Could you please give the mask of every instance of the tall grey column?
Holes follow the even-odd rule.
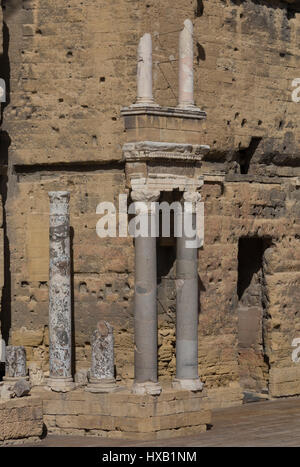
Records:
[[[116,382],[114,376],[114,343],[113,328],[107,321],[99,321],[97,325],[97,329],[93,332],[91,340],[91,348],[92,352],[91,363],[91,367],[89,380],[89,384],[86,389],[91,392],[111,392],[117,390]]]
[[[176,290],[177,294],[176,301],[176,378],[173,383],[173,387],[180,389],[186,389],[194,391],[202,390],[203,385],[200,381],[198,375],[198,306],[199,308],[198,285],[197,237],[196,226],[196,213],[197,203],[200,198],[200,194],[196,193],[184,193],[184,216],[177,216],[177,222],[182,222],[182,236],[177,238],[176,281]],[[191,233],[187,230],[189,226],[194,230],[195,234],[192,238]]]
[[[151,202],[155,201],[159,199],[160,192],[150,192],[146,190],[142,191],[133,191],[131,195],[133,201],[143,203],[144,209],[139,215],[143,225],[143,218],[148,226],[146,236],[135,236],[135,287],[134,310],[135,348],[134,357],[135,355],[134,369],[135,379],[132,391],[137,394],[160,394],[161,388],[158,382],[158,373],[157,357],[158,339],[157,335],[158,331],[157,312],[157,270],[156,247],[156,237],[151,235],[150,227],[155,232],[155,224],[157,221],[155,212],[151,211]]]
[[[5,354],[5,376],[4,380],[13,380],[26,378],[26,352],[24,346],[7,346]]]
[[[65,392],[73,388],[71,366],[71,348],[72,344],[71,325],[71,283],[70,260],[70,237],[69,214],[69,202],[70,196],[69,192],[63,191],[58,191],[54,192],[49,192],[50,204],[50,246],[49,295],[49,318],[50,362],[49,385],[53,390]]]
[[[178,107],[186,108],[187,107],[194,107],[194,87],[193,64],[193,26],[192,21],[188,19],[184,21],[184,28],[181,32],[179,38],[179,90]]]

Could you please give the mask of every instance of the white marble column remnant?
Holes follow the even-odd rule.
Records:
[[[153,98],[152,79],[152,39],[150,34],[146,33],[140,40],[138,47],[137,62],[137,99],[134,105],[143,106],[151,106],[156,105]]]
[[[184,21],[184,27],[180,34],[179,39],[179,90],[178,107],[185,108],[194,107],[194,87],[193,64],[193,26],[192,21],[188,19]]]
[[[65,191],[54,191],[48,193],[50,200],[50,246],[49,295],[49,336],[50,344],[49,379],[48,383],[52,390],[65,392],[73,388],[73,382],[71,368],[71,348],[72,344],[71,323],[71,283],[70,260],[70,236],[69,213],[69,205],[70,193]]]
[[[0,363],[5,363],[5,349],[6,347],[5,342],[1,335],[1,332],[0,334]]]
[[[91,340],[91,351],[92,349],[91,366],[89,383],[86,389],[91,392],[114,392],[117,388],[114,376],[114,343],[113,328],[107,321],[99,321],[97,325],[97,329],[93,332]]]
[[[182,236],[177,238],[176,277],[176,377],[173,382],[173,387],[177,389],[196,391],[201,391],[203,386],[198,375],[198,311],[199,307],[198,284],[198,256],[196,247],[191,248],[187,247],[191,240],[196,240],[196,215],[197,203],[201,198],[200,194],[196,192],[186,192],[183,196],[183,200],[189,203],[190,209],[185,209],[185,218],[179,214],[177,218],[177,222],[182,222]],[[191,222],[195,230],[195,238],[190,238],[187,234],[184,222]]]
[[[5,354],[6,359],[5,360],[5,376],[4,380],[12,380],[26,378],[26,352],[24,346],[7,346]]]
[[[160,195],[160,191],[139,190],[141,191],[133,191],[131,195],[132,200],[136,202],[142,202],[148,208],[139,214],[142,223],[142,216],[145,216],[146,225],[148,225],[148,236],[141,236],[135,237],[135,286],[134,309],[135,346],[134,359],[134,383],[131,391],[136,394],[143,394],[160,395],[161,388],[158,382],[157,357],[158,340],[157,297],[157,269],[156,246],[156,237],[150,234],[155,231],[156,215],[151,209],[151,202],[157,201]]]

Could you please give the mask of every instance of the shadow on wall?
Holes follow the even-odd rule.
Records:
[[[300,13],[300,7],[299,0],[229,0],[228,3],[238,6],[245,4],[251,4],[263,6],[274,9],[278,9],[279,8],[287,11],[288,18],[293,18],[296,13]]]
[[[2,225],[4,236],[3,255],[4,253],[4,283],[1,302],[1,326],[3,339],[8,343],[10,327],[11,327],[11,286],[10,263],[10,254],[9,241],[7,233],[6,210],[6,205],[8,186],[8,176],[7,172],[8,162],[8,153],[11,142],[9,134],[1,128],[0,133],[0,167],[1,171],[0,190],[2,200],[3,216],[3,225]],[[3,50],[0,56],[0,77],[4,79],[6,84],[6,102],[1,104],[0,126],[4,125],[3,124],[4,109],[10,102],[10,72],[9,49],[10,36],[8,27],[4,19],[2,27],[3,43]],[[12,12],[22,4],[19,0],[10,0],[10,4],[9,11]],[[6,8],[7,0],[2,0],[1,5],[4,16],[6,13]]]
[[[22,9],[24,4],[26,4],[26,0],[1,0],[1,6],[3,13],[7,17],[11,15],[18,9]]]

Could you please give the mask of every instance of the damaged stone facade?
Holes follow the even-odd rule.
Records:
[[[200,169],[204,182],[201,193],[205,206],[205,245],[198,253],[199,291],[199,375],[216,406],[242,402],[238,384],[244,392],[267,393],[272,397],[300,394],[300,368],[292,359],[292,341],[300,336],[299,301],[300,266],[299,229],[300,219],[299,104],[292,101],[292,81],[300,76],[300,6],[295,2],[236,0],[147,1],[131,0],[3,0],[3,45],[0,72],[7,84],[7,103],[2,106],[1,144],[1,180],[4,215],[0,236],[1,330],[7,344],[25,346],[29,366],[34,363],[45,372],[49,372],[48,297],[49,275],[49,191],[65,190],[70,192],[71,256],[75,356],[73,372],[89,368],[91,359],[90,337],[99,320],[108,321],[114,328],[116,377],[124,383],[133,380],[133,329],[134,247],[132,238],[98,238],[96,232],[96,207],[102,201],[117,202],[119,194],[128,191],[122,147],[128,138],[120,112],[121,107],[134,103],[136,88],[136,50],[139,38],[146,32],[151,32],[153,43],[153,84],[155,101],[162,106],[176,106],[178,93],[177,74],[178,35],[185,18],[193,19],[195,57],[194,62],[195,102],[208,115],[194,141],[189,141],[193,128],[185,128],[187,142],[210,145],[210,150],[203,158]],[[158,249],[158,375],[160,381],[169,381],[175,374],[176,257],[173,246],[161,240]],[[152,140],[151,129],[146,129],[147,140]],[[250,273],[243,277],[245,267]]]

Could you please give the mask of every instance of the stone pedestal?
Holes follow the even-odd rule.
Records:
[[[156,237],[151,237],[151,229],[155,232],[156,215],[151,210],[151,202],[158,200],[160,191],[150,192],[146,190],[142,191],[133,191],[131,196],[133,201],[138,202],[143,202],[147,210],[140,214],[140,217],[145,216],[148,227],[148,237],[135,237],[135,288],[134,311],[135,345],[135,379],[132,391],[140,394],[145,393],[154,394],[158,394],[162,391],[157,381],[157,349],[158,345],[157,336],[157,291],[156,248]]]
[[[85,436],[88,430],[90,435],[115,439],[152,440],[166,439],[175,437],[196,435],[207,430],[207,426],[211,423],[211,411],[206,408],[206,398],[203,393],[193,393],[189,391],[177,391],[166,386],[160,395],[141,395],[133,394],[128,390],[106,394],[95,394],[85,391],[81,388],[67,394],[58,394],[38,388],[34,390],[34,394],[43,400],[44,422],[49,434],[60,435],[74,435]]]
[[[116,390],[117,388],[116,382],[114,376],[114,343],[113,328],[107,321],[101,321],[97,324],[97,328],[93,333],[91,341],[92,353],[91,368],[91,372],[88,385],[86,389],[91,392],[111,392]]]
[[[5,377],[2,379],[6,382],[10,382],[13,383],[20,379],[27,379],[26,370],[26,352],[24,346],[7,346],[5,354],[6,358],[5,359]]]
[[[190,248],[191,242],[197,238],[190,238],[190,234],[187,230],[188,223],[191,222],[194,228],[196,227],[196,204],[201,195],[195,192],[194,194],[188,193],[183,194],[184,201],[189,201],[188,208],[184,202],[184,216],[179,215],[176,222],[182,222],[182,236],[177,238],[176,288],[177,293],[176,302],[176,378],[173,383],[174,388],[179,389],[186,389],[194,391],[202,390],[203,386],[198,377],[198,308],[199,304],[198,287],[197,247]]]
[[[179,88],[178,107],[185,108],[194,107],[194,95],[193,58],[193,23],[188,19],[184,21],[184,29],[181,31],[179,39]]]
[[[52,390],[66,392],[74,387],[71,369],[71,347],[72,343],[71,328],[71,285],[70,262],[70,237],[69,214],[69,200],[70,196],[69,192],[63,191],[49,192],[50,204],[50,264],[49,279],[50,283],[49,290],[49,334],[50,346],[49,353],[50,359],[49,363],[50,371],[48,384]]]

